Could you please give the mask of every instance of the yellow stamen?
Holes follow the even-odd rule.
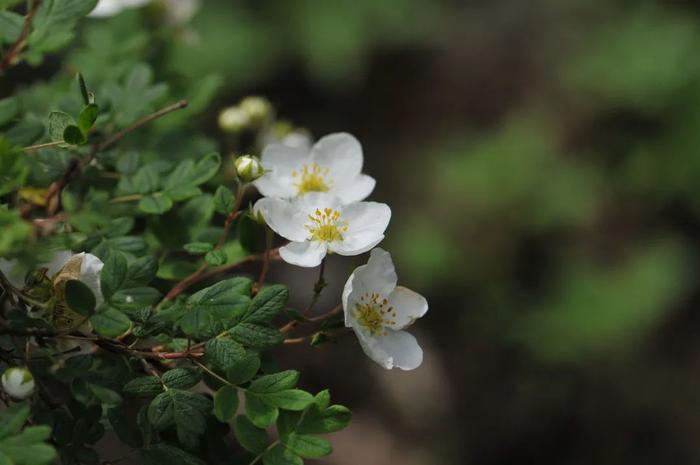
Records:
[[[327,192],[329,189],[331,184],[328,178],[329,169],[320,167],[317,163],[314,162],[310,165],[304,164],[302,172],[292,171],[292,177],[300,177],[300,181],[295,184],[300,195],[308,192]]]
[[[308,215],[309,222],[305,226],[310,234],[310,240],[316,240],[324,242],[342,241],[343,237],[343,233],[347,232],[348,228],[348,222],[341,220],[341,216],[339,211],[327,207],[322,210],[316,209],[312,215]]]
[[[396,315],[392,306],[387,308],[388,302],[386,299],[382,299],[379,294],[375,293],[363,295],[355,305],[354,315],[358,322],[370,332],[373,336],[382,336],[388,334],[384,327],[395,324],[395,320],[388,318],[397,316]]]

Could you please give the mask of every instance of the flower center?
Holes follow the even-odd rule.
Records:
[[[342,234],[348,230],[348,222],[341,220],[341,216],[339,211],[327,207],[322,210],[318,209],[312,214],[308,215],[309,224],[308,222],[305,227],[310,232],[310,240],[316,240],[324,242],[328,242],[341,241],[343,238]]]
[[[310,165],[304,164],[302,172],[300,173],[296,170],[292,172],[292,177],[300,179],[295,185],[297,187],[299,195],[309,192],[327,192],[330,187],[330,181],[327,179],[329,171],[327,168],[322,168],[316,163],[314,162]]]
[[[354,315],[360,325],[367,329],[372,335],[377,336],[388,335],[383,327],[396,323],[393,319],[397,315],[392,307],[387,307],[388,303],[388,299],[382,299],[379,294],[375,293],[363,295],[355,305]]]

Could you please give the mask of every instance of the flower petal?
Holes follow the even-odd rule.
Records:
[[[334,180],[339,180],[345,178],[354,178],[361,173],[363,162],[363,155],[362,148],[358,140],[353,136],[347,133],[335,133],[323,137],[317,141],[312,148],[310,154],[310,160],[316,163],[323,168],[328,168],[331,176]]]
[[[363,200],[371,194],[376,184],[375,179],[367,175],[361,174],[347,182],[338,183],[332,191],[342,199],[343,203],[348,204]]]
[[[315,267],[319,265],[327,253],[327,248],[325,243],[317,241],[304,241],[302,242],[291,242],[279,249],[279,253],[282,259],[288,263],[303,267]]]
[[[80,276],[80,281],[87,285],[93,293],[98,307],[104,302],[100,284],[100,274],[104,264],[99,258],[92,254],[83,252],[77,255],[82,257]]]
[[[292,241],[305,241],[309,235],[304,226],[306,218],[306,213],[295,205],[286,200],[268,197],[257,201],[253,210],[260,212],[268,225],[272,229],[278,234]]]
[[[374,361],[386,369],[390,369],[397,367],[403,370],[412,370],[418,367],[422,363],[423,357],[423,352],[415,337],[406,331],[399,331],[387,330],[387,335],[377,336],[371,336],[360,328],[354,328],[358,338],[365,353]]]
[[[349,223],[347,231],[343,233],[343,240],[332,243],[329,249],[338,254],[348,256],[361,254],[371,249],[384,239],[383,234],[389,223],[391,216],[391,210],[386,204],[374,202],[357,202],[344,207],[342,210],[341,218]]]
[[[354,319],[351,310],[354,309],[355,302],[360,299],[363,295],[376,293],[383,297],[389,297],[396,286],[397,277],[391,255],[386,251],[380,248],[374,248],[371,253],[367,264],[357,267],[346,282],[342,297],[342,301],[345,314],[345,324],[349,327]]]
[[[253,183],[263,196],[286,198],[290,198],[297,195],[297,190],[294,184],[296,181],[292,176],[292,172],[300,170],[309,157],[309,152],[301,148],[296,148],[281,144],[270,144],[263,150],[261,161],[266,173]]]
[[[51,261],[40,266],[47,269],[47,276],[52,277],[61,270],[66,263],[70,260],[73,255],[72,251],[68,250],[56,251]]]
[[[402,286],[397,286],[389,296],[389,306],[393,308],[395,315],[393,318],[394,324],[389,326],[395,330],[400,330],[409,326],[417,319],[423,316],[428,311],[428,304],[426,299],[421,295],[413,291]]]

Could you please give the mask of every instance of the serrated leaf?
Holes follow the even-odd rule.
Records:
[[[256,375],[260,367],[260,358],[255,354],[251,353],[233,363],[226,371],[226,377],[229,382],[238,385],[246,383]]]
[[[229,332],[234,339],[247,347],[255,349],[265,349],[270,348],[282,342],[285,337],[277,329],[267,326],[258,325],[250,323],[240,323],[232,328]]]
[[[239,344],[233,340],[218,338],[214,338],[209,341],[205,348],[205,354],[207,358],[215,367],[225,371],[234,366],[235,364],[246,356],[245,349]]]
[[[191,160],[187,160],[180,162],[173,172],[167,178],[165,182],[166,189],[173,188],[177,188],[183,186],[197,186],[205,182],[215,175],[218,171],[221,163],[221,159],[220,155],[216,153],[212,153],[207,155],[197,162]]]
[[[300,373],[295,370],[287,370],[280,372],[262,376],[254,380],[250,385],[248,389],[251,391],[258,393],[266,393],[277,392],[294,388],[298,382]]]
[[[213,249],[213,245],[211,243],[203,242],[193,242],[191,243],[187,243],[182,247],[189,253],[195,255],[200,255],[205,254]]]
[[[66,303],[70,309],[82,316],[88,316],[94,313],[96,305],[96,300],[95,296],[89,287],[79,280],[70,280],[65,283],[65,295]]]
[[[245,397],[245,409],[246,415],[254,425],[260,428],[267,428],[276,421],[279,414],[278,408],[265,403],[260,398],[260,397],[250,392],[246,392]]]
[[[141,377],[135,378],[126,383],[122,389],[125,394],[136,396],[152,396],[163,392],[163,386],[159,378],[152,376],[143,376]]]
[[[305,391],[297,389],[289,389],[276,392],[267,393],[263,394],[259,394],[260,399],[264,402],[279,408],[294,411],[300,411],[306,409],[314,400],[313,396],[309,393]]]
[[[69,115],[63,112],[57,111],[52,111],[48,117],[48,133],[52,141],[59,141],[64,140],[64,132],[67,127],[75,124],[73,118]]]
[[[172,198],[165,192],[156,192],[156,193],[142,197],[138,203],[138,207],[142,212],[150,214],[161,214],[166,212],[171,209],[174,203]]]
[[[279,444],[274,447],[266,451],[262,457],[263,465],[303,465],[303,459],[282,445]]]
[[[28,402],[20,402],[11,405],[0,412],[0,439],[3,439],[8,436],[17,433],[22,427],[28,418],[30,413],[30,408]]]
[[[332,452],[332,446],[327,440],[315,436],[300,434],[292,432],[286,438],[283,443],[287,448],[296,454],[304,458],[319,458],[328,455]]]
[[[287,287],[283,285],[272,285],[261,290],[253,299],[247,311],[242,320],[243,322],[254,323],[267,323],[284,309],[287,303],[289,293]]]
[[[338,431],[346,427],[352,416],[350,410],[341,405],[332,405],[326,409],[322,410],[315,405],[308,409],[303,419],[297,427],[297,433],[320,434]]]
[[[128,266],[126,258],[121,252],[111,250],[104,261],[104,265],[100,274],[101,290],[105,299],[108,300],[117,290],[121,289],[127,278]]]
[[[189,369],[181,368],[175,368],[164,373],[161,378],[162,383],[165,384],[168,388],[175,389],[186,389],[192,387],[198,383],[201,378],[198,372]]]
[[[206,253],[205,259],[210,265],[217,266],[224,265],[227,261],[227,255],[222,249],[216,249]]]
[[[239,402],[238,394],[236,389],[227,385],[225,385],[215,392],[214,397],[214,413],[217,419],[222,422],[227,422],[234,416],[238,408]]]
[[[108,337],[116,337],[127,331],[131,326],[131,321],[127,315],[116,309],[108,306],[107,308],[91,316],[90,321],[94,331],[103,336]]]
[[[5,43],[13,43],[19,39],[24,22],[24,17],[17,13],[10,11],[0,11],[0,44]]]
[[[214,202],[215,210],[219,213],[225,215],[229,214],[232,210],[235,204],[235,199],[234,195],[231,190],[221,184],[217,189],[214,195]]]
[[[234,422],[234,434],[240,445],[247,450],[255,454],[261,453],[268,447],[268,437],[265,430],[257,427],[244,415],[238,415]]]
[[[165,443],[157,443],[140,450],[144,465],[161,465],[165,464],[174,465],[206,465],[206,462],[193,455],[178,448]]]

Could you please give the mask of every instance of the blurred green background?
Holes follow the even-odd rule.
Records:
[[[281,364],[302,368],[308,388],[328,385],[337,400],[354,408],[352,427],[332,437],[337,452],[322,463],[342,465],[518,464],[688,464],[700,462],[700,325],[698,275],[700,239],[700,5],[696,2],[585,0],[357,0],[205,1],[189,23],[149,33],[158,6],[128,11],[110,19],[87,19],[79,46],[70,51],[67,64],[96,83],[129,73],[136,61],[148,62],[178,95],[178,81],[202,92],[182,96],[194,101],[190,122],[212,139],[188,143],[227,145],[216,125],[218,111],[250,94],[267,95],[281,116],[319,136],[335,131],[351,131],[364,145],[367,172],[379,180],[372,199],[389,203],[394,215],[383,246],[393,253],[401,283],[427,295],[431,311],[413,327],[426,352],[424,366],[413,372],[386,372],[365,358],[353,337],[319,349],[296,347],[279,353]],[[333,259],[321,308],[335,305],[349,271],[363,260]],[[269,277],[309,291],[294,298],[306,303],[316,272],[279,264]],[[216,94],[208,108],[196,103]]]

